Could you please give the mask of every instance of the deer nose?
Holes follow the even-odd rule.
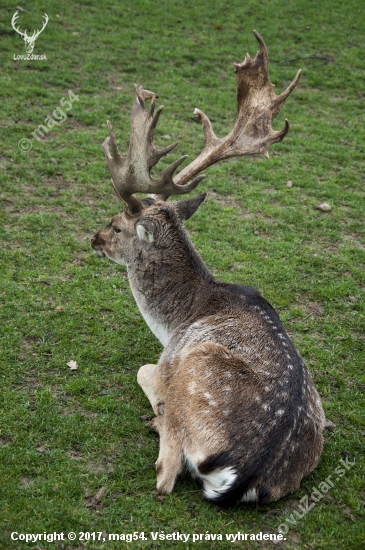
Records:
[[[101,237],[99,233],[98,233],[94,235],[91,240],[91,245],[93,248],[97,248],[101,247],[105,245],[105,240]]]
[[[91,245],[92,247],[95,251],[98,257],[105,257],[105,255],[102,248],[105,244],[105,240],[99,234],[94,235],[91,240]]]

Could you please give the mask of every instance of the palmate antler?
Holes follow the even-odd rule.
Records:
[[[195,113],[200,116],[205,136],[205,147],[199,156],[173,178],[174,171],[187,157],[183,156],[163,170],[159,178],[155,179],[150,174],[151,169],[161,157],[167,154],[176,146],[178,142],[158,151],[153,144],[153,134],[162,110],[162,106],[154,113],[156,94],[142,88],[136,89],[137,96],[132,108],[130,142],[127,158],[119,154],[112,125],[108,122],[110,136],[105,140],[103,147],[115,191],[125,204],[129,215],[136,215],[143,209],[142,202],[134,193],[138,192],[157,195],[161,199],[165,200],[172,194],[186,194],[196,187],[205,176],[201,175],[195,178],[189,185],[185,184],[207,167],[223,159],[260,153],[268,157],[268,150],[270,145],[283,139],[289,129],[289,122],[285,119],[284,129],[275,132],[271,127],[272,122],[298,81],[301,71],[298,72],[294,80],[282,94],[278,96],[274,93],[274,85],[269,81],[267,48],[259,33],[253,32],[261,46],[253,60],[247,53],[243,63],[234,65],[237,79],[237,115],[233,130],[224,138],[220,139],[216,137],[209,119],[201,110],[195,108]],[[151,99],[151,108],[147,112],[145,103],[147,99]],[[113,157],[110,155],[109,146],[111,146]]]

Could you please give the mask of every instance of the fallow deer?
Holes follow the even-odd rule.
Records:
[[[270,144],[283,140],[290,126],[287,120],[282,131],[273,131],[271,123],[299,79],[300,71],[286,90],[277,97],[269,80],[267,49],[260,35],[254,31],[260,47],[254,59],[247,54],[242,64],[235,64],[238,108],[234,128],[224,139],[217,138],[206,115],[197,109],[205,135],[205,146],[200,155],[174,177],[174,172],[186,157],[181,157],[169,166],[155,179],[150,175],[151,168],[178,143],[157,151],[153,144],[153,136],[162,108],[154,114],[156,94],[136,86],[136,98],[132,107],[129,151],[126,158],[119,154],[112,125],[108,122],[110,136],[105,140],[103,147],[115,191],[124,204],[124,211],[114,216],[108,226],[93,237],[92,246],[99,257],[106,257],[126,267],[132,292],[145,321],[165,348],[157,364],[146,364],[139,369],[137,379],[150,402],[156,416],[152,423],[160,438],[160,449],[156,467],[158,492],[167,494],[172,491],[177,476],[186,465],[193,476],[202,482],[205,497],[214,504],[228,506],[241,502],[265,503],[276,500],[298,488],[303,477],[316,467],[322,450],[325,419],[320,399],[307,368],[272,306],[253,287],[223,283],[210,273],[190,241],[182,222],[191,217],[205,199],[205,195],[174,202],[165,202],[171,194],[185,194],[193,190],[204,176],[197,176],[203,169],[225,158],[261,153],[267,156]],[[148,195],[142,199],[136,196],[137,191]],[[145,102],[150,99],[152,103],[147,111]]]

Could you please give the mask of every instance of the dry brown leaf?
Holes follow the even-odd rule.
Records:
[[[94,495],[90,494],[86,494],[84,497],[85,500],[89,500],[89,502],[85,505],[89,508],[97,506],[100,502],[102,497],[103,497],[107,490],[105,487],[101,487],[98,492]]]
[[[78,369],[78,366],[76,361],[72,360],[67,363],[67,366],[69,366],[70,370],[74,371]]]
[[[334,431],[336,426],[335,424],[330,421],[326,418],[325,417],[324,428],[330,431]]]
[[[322,203],[316,207],[318,209],[324,212],[328,212],[332,210],[332,207],[327,203]]]
[[[146,421],[150,420],[155,416],[152,414],[148,414],[140,416],[140,418],[142,421]]]
[[[343,509],[342,512],[344,515],[353,521],[355,521],[355,519],[353,515],[351,513],[351,509],[348,507],[347,507]]]
[[[49,454],[49,452],[46,448],[45,444],[43,445],[42,445],[36,448],[36,451],[40,452],[38,453]]]
[[[22,485],[27,488],[29,488],[33,486],[34,484],[34,480],[26,477],[20,477],[19,482]]]

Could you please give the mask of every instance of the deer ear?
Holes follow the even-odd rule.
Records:
[[[150,243],[154,242],[154,224],[149,220],[144,220],[140,222],[139,222],[136,227],[136,232],[139,239],[148,243]]]
[[[178,201],[177,200],[174,204],[178,212],[179,216],[181,220],[186,220],[190,218],[204,201],[207,195],[206,193],[192,198]]]

